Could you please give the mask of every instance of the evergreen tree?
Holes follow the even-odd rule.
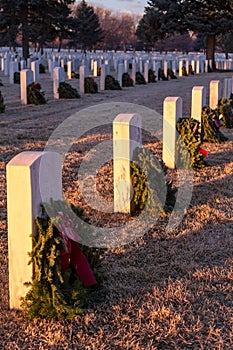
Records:
[[[9,1],[5,0],[0,0],[0,7],[1,13],[0,11],[1,17],[0,15],[1,22],[0,27],[1,35],[1,39],[3,39],[3,42],[8,42],[10,46],[15,46],[16,38],[18,33],[21,33],[22,39],[23,55],[26,59],[29,54],[29,42],[28,44],[29,39],[28,35],[29,35],[28,27],[29,9],[31,4],[31,0],[12,0],[9,4]]]
[[[181,4],[179,0],[149,0],[148,5],[145,9],[145,13],[140,22],[137,28],[136,34],[140,40],[144,41],[145,43],[154,45],[158,40],[167,38],[171,35],[178,33],[185,33],[187,30],[184,20],[184,16],[181,10]]]
[[[16,1],[11,0],[11,4],[9,7],[9,1],[7,0],[0,0],[0,45],[3,46],[7,46],[12,47],[14,50],[16,46],[16,39],[18,32],[19,28],[19,24],[18,19],[15,15],[16,11]]]
[[[228,59],[230,51],[231,52],[233,52],[233,31],[231,32],[225,33],[218,36],[217,39],[217,45],[218,45],[222,48],[225,53],[226,59]]]
[[[233,29],[233,0],[186,0],[182,2],[183,11],[185,14],[185,19],[187,28],[192,31],[197,32],[205,33],[206,37],[206,55],[208,60],[212,60],[214,65],[214,56],[216,40],[216,36],[227,32]]]
[[[12,47],[15,43],[17,34],[21,34],[22,39],[23,57],[26,58],[29,56],[29,41],[30,41],[42,48],[46,41],[53,41],[58,35],[61,41],[66,34],[68,19],[70,12],[69,5],[75,2],[72,0],[12,0],[10,5],[8,0],[0,0],[0,38],[5,40],[0,42],[2,45],[8,43]]]
[[[207,59],[213,61],[213,67],[214,65],[214,57],[216,36],[221,33],[225,33],[233,29],[233,0],[167,0],[149,0],[148,5],[145,9],[145,13],[139,24],[137,31],[137,35],[141,39],[149,41],[153,43],[159,38],[163,38],[176,32],[183,33],[186,31],[193,31],[197,33],[205,33],[206,39],[206,49]]]
[[[74,14],[73,27],[73,37],[76,47],[78,43],[85,52],[88,49],[93,49],[94,45],[102,40],[103,36],[103,32],[101,28],[97,14],[95,14],[93,6],[88,6],[85,0],[82,0],[80,4],[77,7]]]
[[[48,42],[54,41],[56,37],[59,37],[60,44],[61,46],[62,39],[67,36],[67,32],[70,19],[69,18],[71,11],[69,6],[75,1],[73,0],[33,0],[33,5],[31,11],[30,32],[30,40],[36,45],[38,44],[39,49],[43,52],[43,46]]]
[[[72,20],[70,16],[71,12],[70,6],[68,6],[73,4],[75,0],[61,0],[57,2],[56,11],[56,23],[55,27],[56,31],[56,34],[59,40],[59,51],[60,51],[63,39],[66,39],[70,37],[70,35],[72,28]]]

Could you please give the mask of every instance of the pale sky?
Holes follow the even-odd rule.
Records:
[[[108,8],[114,11],[133,12],[138,13],[143,15],[144,9],[147,4],[147,0],[101,0],[89,0],[91,1],[86,0],[87,3],[95,6],[99,6]]]

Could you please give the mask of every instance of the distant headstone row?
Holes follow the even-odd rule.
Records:
[[[46,49],[43,55],[38,52],[31,51],[31,56],[26,61],[22,57],[22,51],[19,47],[17,52],[13,52],[7,48],[0,48],[0,68],[4,73],[5,76],[9,76],[9,83],[14,84],[14,74],[17,72],[22,72],[21,85],[21,98],[22,104],[27,104],[25,96],[26,86],[34,82],[40,82],[40,65],[45,66],[50,74],[51,80],[53,80],[54,98],[59,98],[58,91],[59,83],[72,79],[73,72],[77,72],[79,76],[79,89],[81,94],[85,93],[84,84],[85,78],[89,76],[96,78],[99,74],[100,78],[99,87],[101,92],[105,90],[105,78],[111,72],[122,87],[122,75],[128,72],[134,83],[136,83],[136,73],[139,72],[143,75],[146,83],[148,83],[149,78],[148,74],[150,69],[154,71],[155,76],[159,79],[159,71],[162,70],[166,79],[169,70],[176,75],[182,76],[192,74],[198,74],[206,72],[212,68],[212,61],[206,60],[206,56],[201,53],[192,53],[186,54],[170,52],[162,54],[157,52],[149,53],[130,52],[126,53],[118,52],[99,52],[85,54],[71,50],[64,50],[57,52],[56,50]],[[222,54],[216,54],[216,67],[220,69],[227,70],[233,69],[233,54],[227,61]]]

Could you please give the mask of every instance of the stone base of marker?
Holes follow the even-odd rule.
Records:
[[[7,193],[8,239],[9,275],[10,308],[20,309],[21,301],[21,297],[25,296],[28,290],[24,283],[31,281],[32,275],[32,264],[28,265],[29,259],[28,253],[32,251],[32,237],[35,233],[35,217],[40,214],[40,206],[41,202],[49,202],[51,198],[58,200],[62,200],[62,187],[61,158],[59,154],[52,152],[24,152],[19,154],[10,161],[7,166]]]

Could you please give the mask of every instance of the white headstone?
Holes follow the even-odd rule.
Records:
[[[131,213],[131,203],[133,196],[133,191],[131,183],[131,177],[130,164],[133,159],[133,153],[136,147],[141,147],[142,142],[141,127],[141,116],[138,114],[120,114],[113,120],[113,154],[114,176],[114,212]]]
[[[31,70],[27,69],[26,70],[22,70],[20,73],[20,85],[21,99],[21,103],[24,105],[28,104],[27,103],[27,86],[33,83],[33,73]]]
[[[144,77],[147,84],[149,80],[149,64],[150,63],[146,62],[144,64]]]
[[[195,60],[192,60],[191,63],[192,69],[194,73],[195,71],[195,62],[196,64]]]
[[[191,117],[197,120],[201,123],[201,116],[203,107],[206,106],[206,91],[205,87],[201,86],[194,86],[192,90],[192,102]]]
[[[48,203],[51,199],[58,200],[62,200],[62,185],[61,158],[59,154],[51,152],[24,152],[19,154],[10,161],[7,166],[7,195],[8,229],[8,245],[9,267],[9,280],[10,302],[10,308],[21,309],[21,298],[25,296],[29,289],[23,283],[30,282],[32,278],[33,266],[28,264],[29,260],[28,254],[32,249],[32,236],[35,235],[35,217],[40,214],[40,207],[42,200],[40,188],[41,179],[46,185],[46,192],[43,188],[43,203],[46,198]],[[46,165],[46,170],[42,173],[40,169],[42,158]]]
[[[68,61],[67,64],[67,77],[68,79],[72,79],[72,61]]]
[[[10,84],[14,84],[14,73],[17,72],[18,72],[18,62],[10,62],[10,77],[9,82]]]
[[[214,80],[210,82],[210,98],[209,105],[211,109],[216,109],[219,101],[221,97],[221,85],[219,80]]]
[[[128,59],[125,59],[124,62],[124,73],[127,73],[128,71]]]
[[[176,124],[179,119],[182,118],[182,99],[179,97],[168,97],[164,100],[163,123],[163,160],[167,167],[173,169],[176,167],[177,157],[177,153],[176,148],[177,137]]]
[[[199,74],[200,72],[200,60],[197,60],[196,63],[196,74]]]
[[[100,90],[103,91],[105,90],[105,80],[107,73],[106,75],[107,66],[108,65],[105,64],[101,65],[101,69],[100,84]]]
[[[26,69],[26,61],[25,60],[21,60],[20,63],[20,68],[21,70]]]
[[[168,66],[168,62],[166,60],[163,62],[163,66],[164,72],[165,77],[167,77]]]
[[[177,69],[177,65],[176,61],[172,61],[172,70],[175,75],[177,74],[176,69]]]
[[[118,81],[121,87],[122,87],[122,78],[124,71],[124,64],[120,63],[118,66]]]
[[[8,58],[7,57],[4,61],[4,75],[7,76],[9,75],[9,65],[10,63]]]
[[[98,76],[98,61],[94,61],[93,66],[93,76],[96,77]]]
[[[136,79],[137,65],[135,61],[133,61],[132,64],[132,70],[131,77],[133,81],[134,85],[136,83]]]
[[[223,92],[222,97],[228,99],[229,99],[231,95],[232,85],[232,78],[225,78],[223,84]]]
[[[189,63],[190,65],[188,58],[186,61],[186,70],[188,76],[189,74]]]
[[[183,75],[183,61],[179,61],[179,77],[182,77]]]
[[[27,69],[30,69],[31,67],[31,58],[27,58]]]
[[[54,68],[53,79],[54,77],[53,83],[53,87],[54,99],[59,99],[59,94],[58,90],[59,86],[60,83],[65,81],[64,67],[56,67]]]
[[[39,62],[38,60],[36,61],[31,62],[31,69],[33,73],[33,80],[34,82],[38,82],[40,81],[39,66]]]
[[[79,80],[80,86],[79,84],[80,93],[83,94],[85,93],[85,78],[87,77],[87,73],[86,66],[80,66],[79,71]]]

